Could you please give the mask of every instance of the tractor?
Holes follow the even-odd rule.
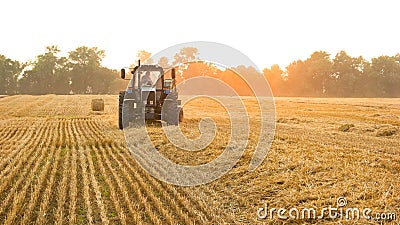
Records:
[[[126,128],[131,125],[140,124],[140,121],[163,121],[170,125],[177,125],[183,121],[183,110],[181,106],[181,100],[178,100],[178,93],[176,87],[175,68],[170,69],[171,78],[167,79],[165,77],[165,72],[163,68],[157,65],[140,65],[140,59],[137,66],[130,70],[133,78],[127,79],[125,69],[121,69],[121,78],[129,81],[126,91],[120,91],[119,96],[119,128],[122,129]]]

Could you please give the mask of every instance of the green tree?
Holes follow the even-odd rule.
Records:
[[[281,96],[284,95],[284,86],[285,82],[283,78],[284,71],[276,64],[275,64],[270,67],[272,68],[265,68],[263,71],[264,76],[267,80],[272,90],[273,94],[277,96]]]
[[[121,79],[119,78],[119,74],[117,71],[109,69],[104,67],[100,67],[93,73],[93,77],[96,78],[91,82],[92,92],[92,93],[101,94],[109,93],[113,92],[112,88],[110,88],[114,85],[113,81],[116,79]]]
[[[104,89],[99,87],[100,80],[104,80],[102,77],[104,73],[109,73],[100,65],[105,56],[105,51],[101,50],[96,47],[91,48],[84,46],[82,46],[73,51],[69,52],[69,57],[68,57],[70,69],[69,71],[71,84],[71,90],[75,93],[93,93]]]
[[[17,92],[17,81],[18,77],[22,70],[23,66],[17,61],[12,60],[8,58],[3,55],[0,55],[0,94],[16,94]]]
[[[364,78],[363,75],[364,72],[368,66],[368,62],[361,57],[355,58],[348,55],[345,51],[342,51],[337,54],[333,60],[332,73],[329,81],[327,85],[328,94],[331,96],[339,97],[343,97],[362,96],[362,84],[361,80]]]
[[[332,63],[330,59],[330,55],[324,51],[317,51],[312,54],[305,62],[306,69],[305,78],[308,83],[306,91],[310,96],[322,96],[326,93],[327,89],[326,85],[329,78],[332,73]]]
[[[291,63],[286,67],[286,71],[287,75],[286,80],[284,87],[284,91],[287,95],[292,96],[306,96],[309,94],[305,92],[310,89],[310,84],[305,77],[307,70],[305,63],[302,60],[298,60]]]
[[[44,54],[38,55],[33,63],[29,63],[30,70],[26,70],[22,76],[21,81],[20,89],[22,93],[43,94],[50,93],[54,93],[55,89],[56,80],[56,74],[60,67],[60,63],[59,59],[57,55],[60,51],[57,46],[47,46]]]
[[[54,82],[54,86],[53,90],[55,94],[68,94],[70,91],[70,66],[68,60],[68,58],[64,57],[58,58],[58,62],[56,66]]]
[[[378,97],[396,97],[400,96],[400,55],[394,56],[382,56],[375,58],[371,59],[371,67],[368,76],[368,80],[366,88],[368,90],[377,90],[372,94]]]

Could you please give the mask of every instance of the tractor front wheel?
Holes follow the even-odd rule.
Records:
[[[134,102],[132,101],[126,101],[123,103],[122,112],[122,121],[123,129],[129,127],[130,123],[133,122],[134,122]]]

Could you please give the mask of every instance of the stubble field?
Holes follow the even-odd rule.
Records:
[[[158,181],[140,167],[127,149],[123,132],[117,128],[118,97],[113,95],[93,96],[74,95],[70,96],[46,95],[42,96],[12,96],[0,98],[0,224],[229,224],[282,223],[297,224],[310,223],[378,224],[382,221],[374,220],[290,219],[269,218],[259,219],[256,211],[265,204],[277,208],[298,208],[313,207],[317,209],[336,205],[337,198],[344,197],[348,200],[346,207],[371,208],[375,213],[395,212],[397,218],[389,223],[398,224],[400,215],[400,99],[330,99],[276,98],[277,118],[275,138],[266,158],[261,166],[251,173],[247,171],[259,134],[259,117],[255,99],[248,97],[243,98],[250,120],[250,139],[243,157],[229,173],[210,184],[193,187],[181,187]],[[202,117],[211,117],[217,123],[217,136],[206,150],[191,154],[175,149],[165,136],[159,124],[148,124],[147,128],[153,143],[159,151],[177,163],[195,165],[207,162],[218,156],[227,145],[230,128],[228,116],[221,106],[206,99],[198,99],[185,106],[185,120],[181,125],[184,134],[193,139],[199,136],[198,124]],[[105,112],[91,112],[90,104],[92,98],[103,98],[105,102]]]

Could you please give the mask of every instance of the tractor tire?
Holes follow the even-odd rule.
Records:
[[[179,120],[179,123],[183,122],[184,118],[184,113],[182,108],[180,107],[178,107],[179,113],[179,118],[178,116]]]
[[[175,125],[175,126],[179,124],[179,109],[177,102],[172,100],[168,100],[164,102],[163,109],[162,120],[166,122],[168,126],[169,125]]]
[[[123,129],[129,127],[130,123],[133,122],[134,122],[134,112],[133,101],[126,101],[123,103],[122,110],[122,125]]]
[[[124,128],[123,125],[123,117],[122,119],[123,111],[123,102],[125,94],[125,91],[120,91],[119,94],[119,108],[118,121],[118,125],[119,129],[123,129]]]

